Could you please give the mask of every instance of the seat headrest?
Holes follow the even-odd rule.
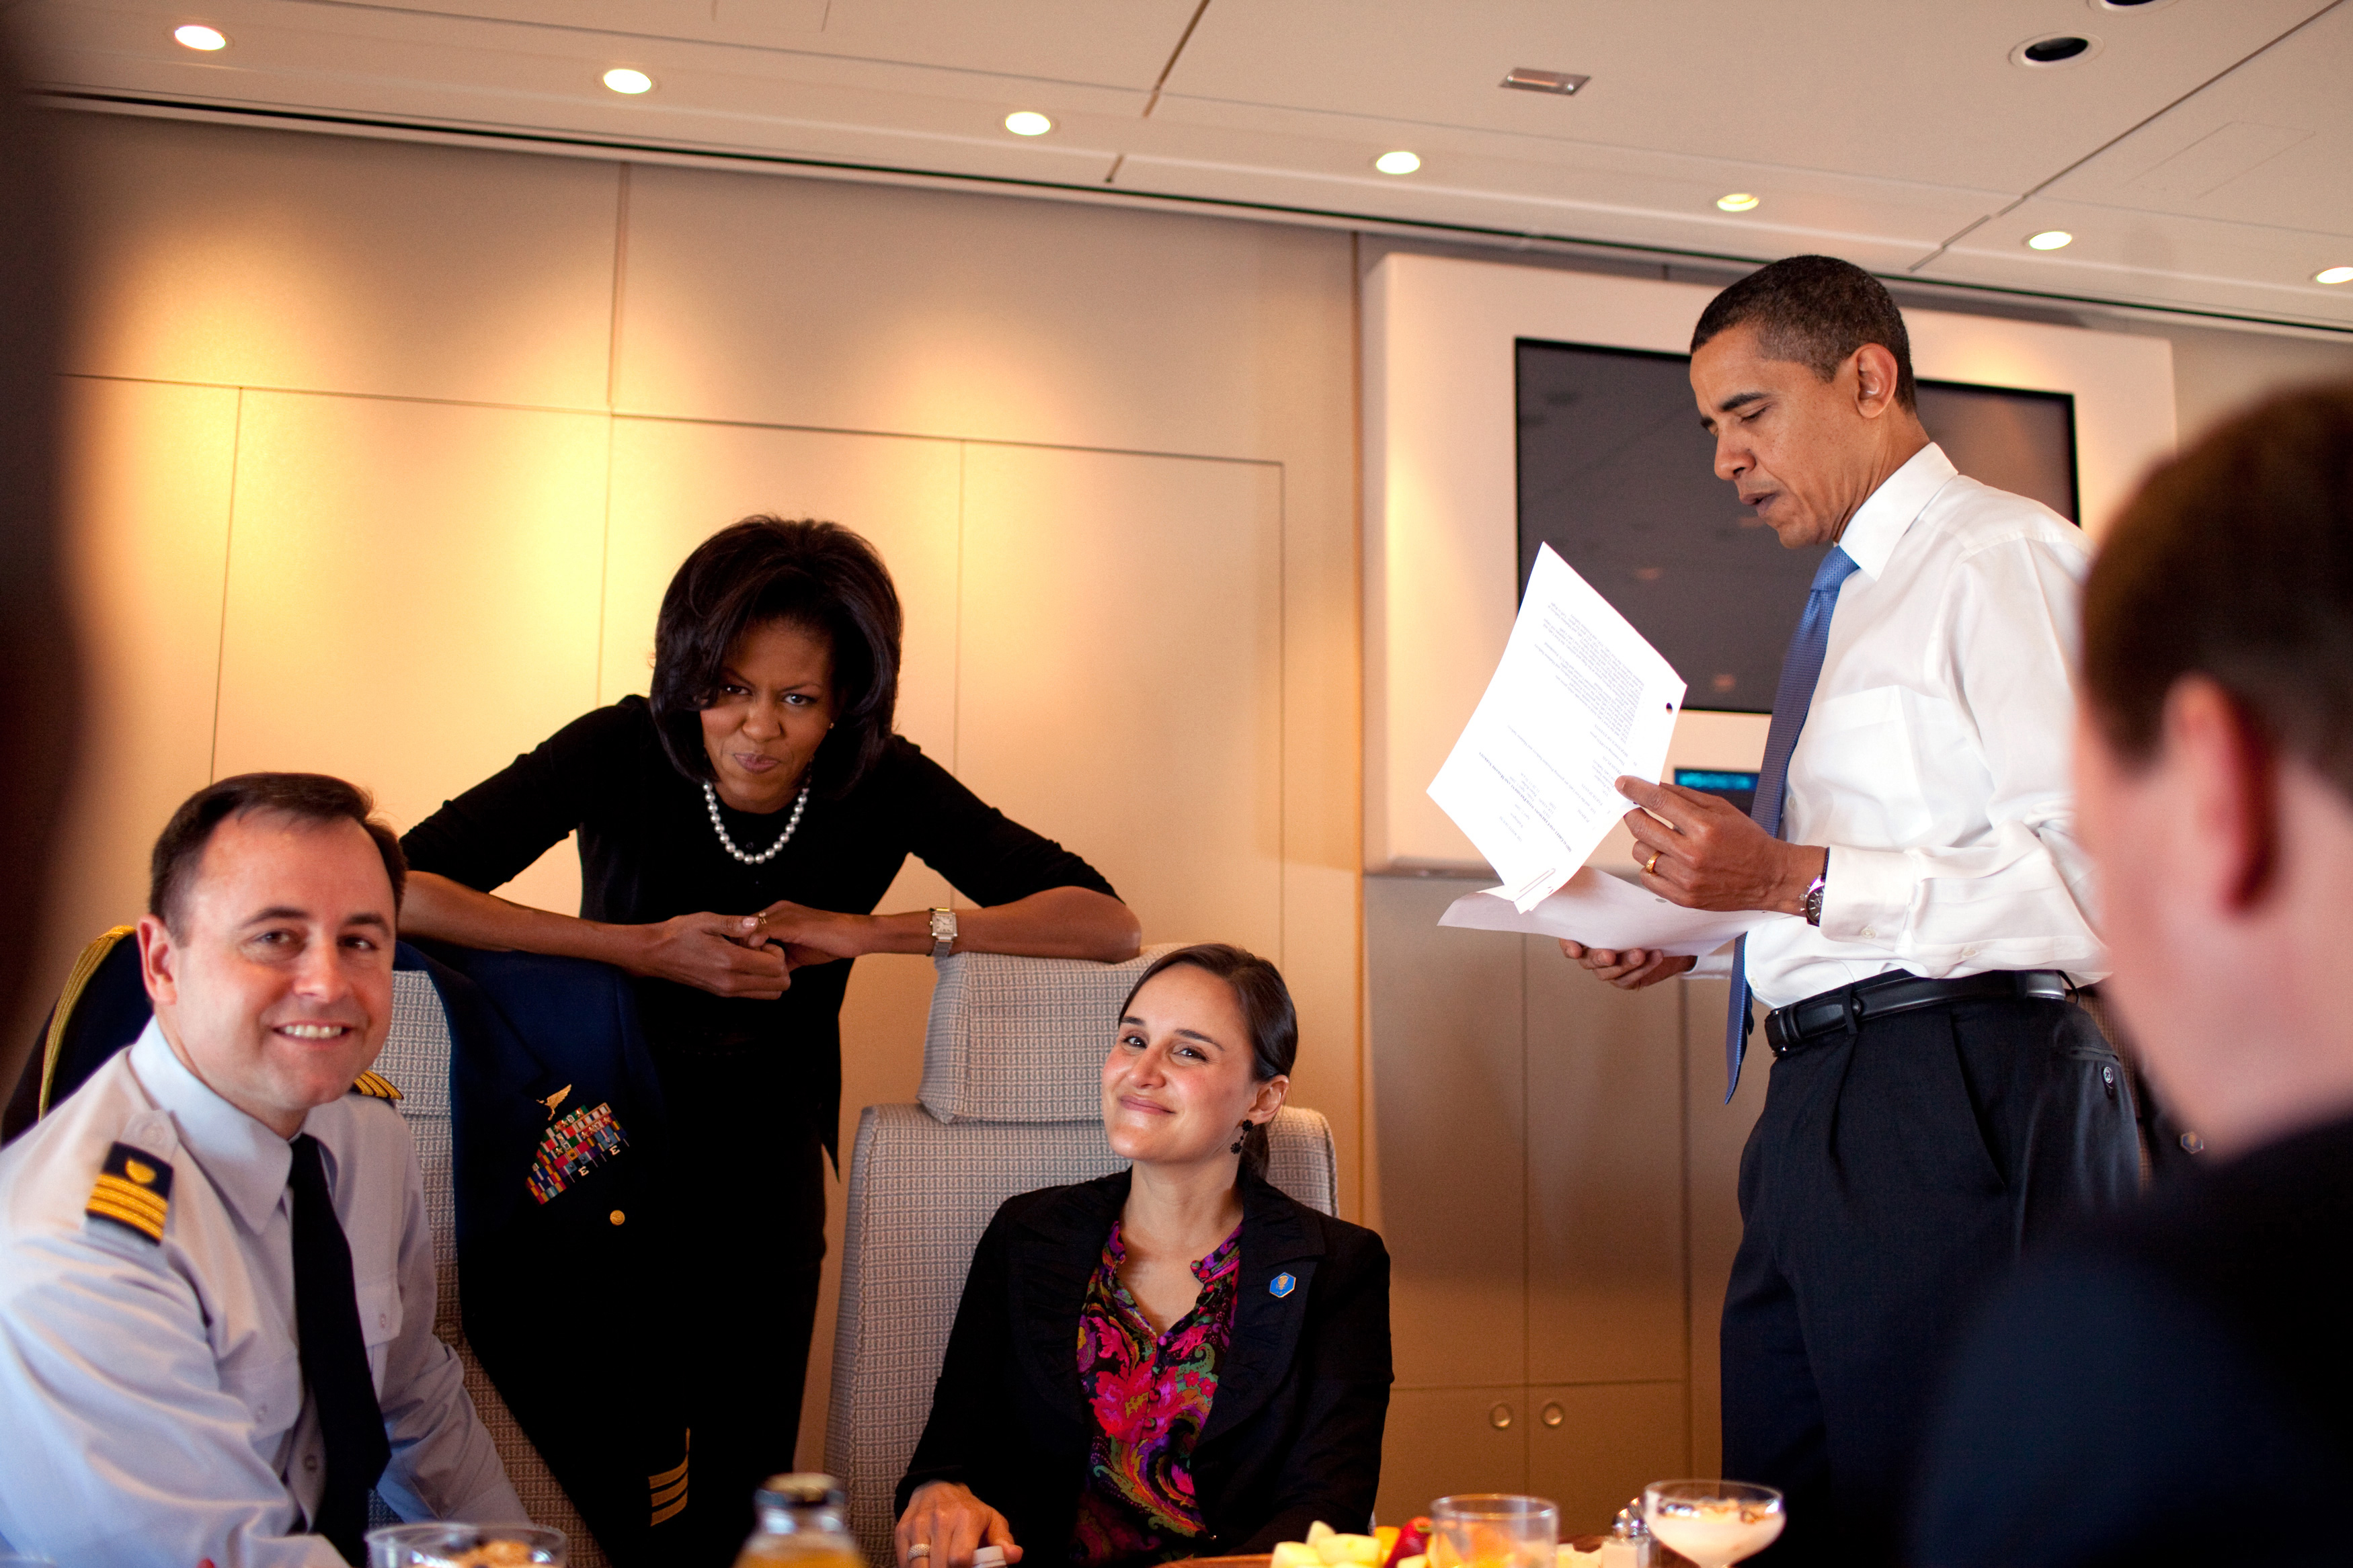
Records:
[[[1120,964],[964,952],[938,961],[919,1100],[941,1122],[1099,1122],[1100,1073],[1122,1002],[1151,963],[1180,944],[1166,943],[1145,948],[1137,957]]]

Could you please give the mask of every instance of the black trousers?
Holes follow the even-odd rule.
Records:
[[[1883,1564],[1896,1561],[1905,1490],[1947,1343],[1974,1304],[2038,1234],[2074,1215],[2132,1199],[2139,1184],[2138,1142],[2127,1076],[2092,1017],[2073,1003],[2004,1000],[1956,1003],[1889,1016],[1800,1047],[1772,1064],[1766,1105],[1743,1152],[1739,1195],[1744,1225],[1722,1319],[1724,1474],[1779,1488],[1788,1499],[1786,1533],[1759,1563]]]
[[[681,1568],[729,1568],[753,1527],[753,1494],[768,1477],[795,1469],[795,1453],[824,1255],[826,1152],[805,1110],[806,1094],[754,1052],[657,1058],[684,1189],[680,1195],[687,1261],[676,1287],[687,1307],[681,1319],[690,1393],[692,1547],[680,1557]]]

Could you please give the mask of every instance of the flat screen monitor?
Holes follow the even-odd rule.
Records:
[[[1769,713],[1784,652],[1823,550],[1788,551],[1713,472],[1714,442],[1700,426],[1683,355],[1521,339],[1516,342],[1518,582],[1524,591],[1539,544],[1549,543],[1649,639],[1689,682],[1688,708]],[[2072,395],[1921,380],[1917,408],[1926,428],[1964,475],[2037,500],[2079,523]]]

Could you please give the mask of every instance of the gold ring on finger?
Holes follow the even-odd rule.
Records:
[[[1655,849],[1644,868],[1646,875],[1655,875],[1655,868],[1662,852]]]

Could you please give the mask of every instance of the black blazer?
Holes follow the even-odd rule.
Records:
[[[1209,1538],[1197,1549],[1203,1555],[1264,1552],[1320,1519],[1345,1531],[1367,1528],[1377,1490],[1391,1368],[1388,1304],[1389,1259],[1378,1235],[1300,1205],[1261,1179],[1245,1175],[1240,1283],[1231,1340],[1209,1415],[1192,1453],[1191,1472]],[[961,1482],[1006,1516],[1015,1539],[1040,1565],[1059,1561],[1071,1534],[1094,1430],[1077,1368],[1078,1326],[1089,1281],[1130,1189],[1124,1171],[1092,1182],[1019,1194],[1002,1205],[976,1248],[924,1431],[896,1495],[900,1513],[917,1487],[934,1480]],[[1288,1271],[1298,1288],[1277,1297],[1270,1283]]]

